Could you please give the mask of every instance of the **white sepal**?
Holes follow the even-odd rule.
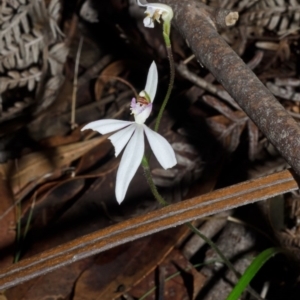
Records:
[[[132,135],[135,130],[135,126],[136,125],[132,124],[131,125],[117,132],[109,137],[115,149],[115,157],[116,155],[116,158],[126,145],[130,139]]]
[[[153,102],[156,94],[158,82],[158,73],[156,63],[153,61],[149,69],[146,82],[145,90],[150,98],[152,104]]]
[[[145,125],[142,126],[144,126],[144,130],[148,140],[151,148],[154,154],[161,166],[165,169],[171,168],[177,164],[177,159],[176,161],[175,153],[173,149],[167,140],[162,136],[149,128]]]
[[[115,191],[117,202],[118,200],[119,205],[124,199],[129,185],[138,168],[141,163],[144,152],[144,141],[143,126],[139,124],[134,124],[135,128],[135,131],[126,148],[123,154],[119,167],[117,174]]]
[[[100,120],[89,123],[82,128],[81,131],[88,129],[93,129],[91,130],[97,131],[102,134],[106,134],[114,131],[119,130],[133,123],[133,122],[119,120],[111,119],[107,119],[105,120]]]

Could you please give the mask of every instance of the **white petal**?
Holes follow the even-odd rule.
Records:
[[[135,124],[135,131],[126,148],[123,154],[117,174],[116,185],[115,191],[117,200],[119,204],[124,200],[128,187],[142,160],[144,152],[144,142],[143,125]]]
[[[152,19],[148,16],[144,18],[143,23],[145,27],[150,28],[154,28],[154,23]]]
[[[156,93],[158,81],[158,75],[156,63],[153,61],[149,69],[147,78],[145,90],[149,96],[152,103],[154,99],[156,94]]]
[[[172,19],[173,15],[173,11],[171,7],[165,4],[159,3],[148,3],[145,5],[140,5],[142,6],[146,6],[148,10],[150,8],[154,11],[159,11],[160,13],[165,12],[166,14],[171,16]]]
[[[157,3],[147,3],[143,4],[138,0],[137,1],[138,5],[143,7],[147,7],[148,10],[149,8],[153,11],[157,10],[162,11],[166,13],[172,17],[173,17],[173,11],[171,7],[165,4]]]
[[[158,161],[164,169],[167,169],[172,167],[177,164],[175,154],[173,149],[167,140],[159,134],[155,132],[143,124],[146,136],[147,136],[150,146],[152,150]]]
[[[97,131],[102,134],[106,134],[120,129],[125,127],[133,123],[134,122],[125,121],[110,119],[106,119],[104,120],[100,120],[89,123],[82,128],[81,131],[88,129],[93,129],[91,130]]]
[[[109,138],[114,146],[115,150],[115,156],[117,157],[119,154],[123,149],[131,137],[133,133],[135,130],[135,126],[136,125],[132,124],[131,125],[117,132],[109,137]]]

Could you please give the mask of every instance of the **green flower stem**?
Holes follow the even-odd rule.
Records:
[[[152,193],[157,201],[163,206],[167,206],[168,204],[160,194],[157,189],[154,183],[153,179],[149,165],[147,157],[144,154],[142,161],[142,165],[147,182],[148,183]]]
[[[157,132],[159,128],[160,122],[164,111],[170,97],[174,82],[175,74],[175,69],[170,38],[170,22],[164,22],[163,29],[163,34],[170,66],[170,80],[167,92],[157,117],[154,129]],[[147,158],[144,154],[141,165],[142,164],[145,176],[153,195],[159,203],[163,206],[169,205],[165,200],[160,194],[155,186],[149,165],[150,154]],[[196,234],[206,242],[216,252],[231,271],[235,274],[237,278],[240,278],[241,276],[235,269],[231,263],[222,253],[212,240],[211,240],[204,235],[195,227],[189,222],[185,223],[190,229],[190,230]],[[258,299],[262,299],[255,291],[248,287],[247,290],[254,296]]]
[[[171,47],[171,42],[170,37],[166,32],[165,34],[165,30],[163,33],[163,37],[166,45],[166,47]]]
[[[223,254],[214,242],[201,233],[198,229],[189,222],[185,223],[190,229],[190,230],[196,234],[201,238],[219,255],[222,260],[226,265],[235,275],[238,279],[241,277],[241,274],[235,270],[234,266],[231,263]],[[145,154],[142,160],[142,164],[144,171],[145,176],[152,192],[152,193],[157,201],[163,206],[167,206],[169,205],[167,201],[161,196],[156,187],[154,183],[149,164],[147,157],[146,158]],[[257,299],[264,300],[249,286],[246,288],[249,293]]]
[[[234,273],[238,280],[239,279],[241,278],[241,274],[235,270],[234,266],[231,263],[223,254],[219,248],[217,246],[212,240],[208,238],[204,235],[194,226],[189,222],[186,223],[186,224],[190,229],[190,230],[196,234],[201,238],[219,255],[222,260],[230,270]],[[256,298],[256,299],[263,300],[258,293],[249,286],[245,288],[250,294]]]
[[[215,252],[219,255],[222,260],[227,266],[236,276],[238,278],[240,278],[241,275],[236,271],[234,267],[231,263],[223,254],[219,249],[214,242],[201,233],[198,229],[189,222],[185,224],[190,228],[190,230],[196,234],[206,242],[210,247],[214,249]]]
[[[171,44],[169,36],[164,32],[163,31],[164,41],[165,39],[166,48],[170,66],[170,79],[168,89],[165,97],[161,107],[159,111],[157,119],[155,124],[154,131],[158,131],[161,119],[166,106],[170,97],[174,82],[175,74],[175,70],[174,61],[173,57]]]
[[[212,240],[208,238],[204,235],[194,226],[189,222],[186,223],[186,224],[190,229],[190,230],[196,234],[201,238],[219,255],[222,260],[230,270],[234,273],[237,278],[237,279],[241,278],[241,274],[235,270],[234,266],[231,263],[223,254],[221,251],[217,246]],[[263,300],[258,293],[249,286],[246,289],[249,293],[257,299],[262,300]]]
[[[189,222],[185,223],[190,229],[193,232],[202,238],[210,247],[214,249],[230,270],[239,278],[240,274],[236,271],[231,263],[222,253],[215,244],[215,243],[208,238],[204,235],[194,226]],[[159,193],[154,183],[147,158],[144,156],[142,160],[142,164],[145,174],[147,181],[154,196],[158,201],[161,205],[165,206],[169,205]]]

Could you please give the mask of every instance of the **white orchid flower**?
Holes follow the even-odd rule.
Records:
[[[146,7],[146,11],[145,12],[146,16],[143,21],[145,27],[153,28],[154,26],[154,21],[156,21],[160,24],[160,17],[162,18],[164,22],[170,24],[171,21],[173,17],[173,11],[171,7],[167,5],[159,3],[149,3],[143,4],[138,0],[137,1],[138,5],[141,6]]]
[[[152,104],[157,90],[158,76],[156,64],[153,62],[150,67],[147,78],[145,89],[139,93],[138,99],[133,98],[131,104],[131,111],[134,116],[135,122],[110,119],[95,121],[88,124],[82,128],[82,130],[91,129],[97,131],[102,134],[112,133],[110,132],[118,131],[109,137],[115,149],[116,158],[126,145],[117,173],[115,192],[117,200],[119,204],[124,200],[128,187],[142,160],[145,148],[144,141],[144,132],[148,140],[151,148],[158,161],[164,169],[172,168],[177,163],[174,151],[165,138],[149,128],[144,123],[149,116],[152,110]]]

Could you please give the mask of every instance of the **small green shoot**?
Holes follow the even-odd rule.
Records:
[[[283,250],[279,248],[272,247],[267,249],[262,252],[257,256],[246,270],[235,286],[234,288],[229,295],[226,300],[237,300],[245,290],[253,278],[265,263],[271,258],[275,255],[281,252],[283,252]]]
[[[24,232],[22,237],[21,228],[21,204],[17,205],[17,225],[16,244],[16,248],[17,250],[14,258],[13,263],[17,263],[20,259],[20,257],[22,253],[22,246],[25,240],[28,233],[33,214],[33,210],[35,205],[36,198],[36,194],[35,192],[33,199],[29,213],[29,215],[27,219]]]

